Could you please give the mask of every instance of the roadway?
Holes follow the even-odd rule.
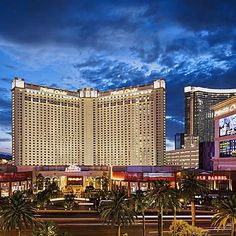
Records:
[[[49,220],[55,221],[59,227],[62,231],[66,231],[76,236],[108,236],[115,235],[116,228],[103,223],[99,216],[98,212],[94,211],[83,211],[75,210],[71,211],[59,210],[47,210],[45,211],[39,211],[39,219],[44,221]],[[220,235],[224,236],[229,235],[229,230],[217,232],[211,225],[211,218],[214,213],[205,211],[206,212],[200,211],[202,212],[197,212],[196,219],[196,225],[203,228],[208,229],[211,235]],[[146,235],[148,236],[157,235],[157,216],[153,213],[147,213],[145,219],[146,217]],[[140,215],[133,225],[128,227],[122,228],[122,234],[126,233],[130,236],[137,236],[142,235],[142,220]],[[164,230],[167,234],[169,227],[173,220],[173,215],[165,215],[163,219],[164,219]],[[185,220],[191,224],[191,217],[190,212],[182,212],[177,215],[177,219]]]

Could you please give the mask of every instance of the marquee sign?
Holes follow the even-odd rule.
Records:
[[[47,88],[41,87],[40,90],[41,91],[49,93],[53,93],[63,95],[67,95],[67,92],[53,89],[49,88]]]
[[[199,180],[206,180],[210,181],[210,180],[212,181],[219,180],[217,181],[222,180],[228,180],[228,177],[223,175],[221,176],[211,176],[205,175],[201,175],[196,178]]]
[[[67,179],[67,185],[83,185],[83,176],[68,176]]]
[[[73,165],[68,166],[65,170],[65,172],[81,172],[81,168],[79,166]]]
[[[236,103],[235,103],[233,104],[232,104],[221,109],[217,110],[216,110],[214,114],[215,114],[215,117],[217,117],[230,112],[235,111],[236,111]]]
[[[132,88],[134,89],[127,89],[115,91],[111,92],[111,95],[118,95],[128,93],[137,92],[137,88]]]

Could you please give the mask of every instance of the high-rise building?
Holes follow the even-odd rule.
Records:
[[[189,136],[185,136],[184,139],[184,146],[180,149],[173,150],[169,151],[166,152],[166,164],[171,166],[175,165],[180,166],[184,169],[192,168],[196,169],[199,168],[199,141],[198,137]]]
[[[184,147],[184,142],[185,134],[183,133],[176,133],[175,136],[175,150],[180,149]]]
[[[91,88],[87,88],[76,91],[71,91],[25,83],[23,79],[16,78],[12,84],[12,125],[13,143],[12,148],[13,159],[16,165],[63,165],[68,164],[91,165],[95,164],[102,165],[164,165],[166,143],[165,145],[165,116],[166,112],[165,107],[165,81],[161,79],[155,81],[151,84],[102,92]]]
[[[236,89],[213,89],[198,87],[193,87],[189,86],[184,88],[185,96],[185,133],[190,136],[198,136],[200,142],[210,142],[214,141],[214,126],[213,111],[211,110],[211,106],[216,104],[229,98],[236,95]]]

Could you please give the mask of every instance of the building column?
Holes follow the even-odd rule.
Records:
[[[213,190],[216,190],[216,180],[214,180],[213,183]]]
[[[131,191],[131,190],[130,187],[131,189],[130,182],[130,181],[128,181],[128,197],[130,197]]]
[[[140,190],[140,185],[141,185],[140,181],[138,181],[138,190]]]
[[[232,191],[232,179],[229,179],[228,184],[229,190]]]
[[[12,182],[10,180],[9,185],[9,190],[8,188],[9,192],[9,196],[13,195],[12,194]]]

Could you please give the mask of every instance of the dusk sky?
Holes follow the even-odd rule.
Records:
[[[161,77],[165,78],[167,85],[167,149],[173,149],[174,133],[184,131],[184,95],[183,88],[190,85],[214,88],[236,88],[236,0],[176,0],[132,1],[126,0],[108,1],[104,0],[92,1],[54,0],[56,1],[40,0],[22,1],[16,0],[0,0],[0,148],[0,152],[6,152],[11,153],[11,81],[16,76],[24,78],[26,82],[73,90],[85,87],[92,87],[102,90],[138,85],[151,82]]]

